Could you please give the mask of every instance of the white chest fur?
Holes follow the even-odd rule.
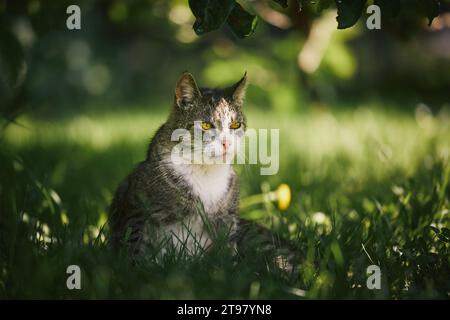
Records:
[[[206,215],[212,215],[217,212],[221,201],[225,196],[228,189],[231,173],[231,169],[230,165],[208,165],[204,166],[194,165],[173,165],[173,170],[181,176],[190,186],[194,194],[198,196],[202,203],[205,210]],[[211,244],[211,240],[204,226],[203,218],[199,215],[195,215],[174,223],[163,228],[161,236],[171,238],[172,243],[177,249],[181,246],[186,249],[188,254],[194,254],[203,251]]]
[[[216,165],[174,165],[174,170],[192,187],[193,193],[199,197],[207,214],[211,214],[216,212],[220,203],[220,202],[226,193],[229,185],[229,181],[231,173],[231,169],[230,165],[224,164],[220,164]]]

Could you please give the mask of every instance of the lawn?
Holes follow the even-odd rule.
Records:
[[[167,112],[142,109],[86,112],[52,120],[26,115],[17,120],[20,125],[10,124],[1,135],[0,167],[0,297],[19,298],[286,298],[448,298],[450,293],[450,218],[449,213],[450,185],[450,112],[445,109],[433,113],[423,105],[403,112],[381,103],[369,103],[346,108],[317,105],[302,113],[283,113],[250,107],[247,116],[250,128],[280,128],[280,171],[274,176],[261,176],[257,165],[236,166],[241,179],[241,199],[257,194],[268,188],[274,190],[283,182],[292,189],[292,202],[286,211],[279,211],[276,203],[262,203],[246,207],[240,214],[277,230],[293,241],[301,254],[296,275],[285,274],[257,253],[238,258],[220,247],[200,258],[170,256],[162,262],[131,266],[123,256],[111,252],[105,243],[108,237],[107,212],[115,187],[136,163],[144,159],[151,135],[165,119]],[[82,290],[66,289],[66,267],[73,264],[80,265],[82,272]],[[367,267],[375,264],[381,268],[381,290],[370,290],[366,287]]]

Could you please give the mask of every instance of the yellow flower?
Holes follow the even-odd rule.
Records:
[[[287,209],[289,207],[291,200],[291,192],[290,187],[286,184],[281,184],[277,189],[275,192],[276,193],[276,197],[278,201],[278,208],[283,211]]]

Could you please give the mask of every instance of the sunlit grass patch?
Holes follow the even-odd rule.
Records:
[[[164,122],[166,115],[161,113],[149,112],[135,112],[128,113],[123,112],[100,114],[83,114],[61,120],[56,119],[52,120],[38,120],[25,116],[19,119],[20,126],[9,126],[5,134],[5,139],[12,144],[16,146],[39,145],[52,145],[64,143],[82,145],[93,148],[94,150],[103,151],[115,144],[125,142],[129,144],[140,143],[144,140],[148,140],[160,125]]]

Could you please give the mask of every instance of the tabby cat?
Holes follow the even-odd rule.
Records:
[[[184,72],[176,83],[173,107],[167,120],[157,131],[149,146],[146,160],[140,163],[130,175],[119,185],[111,205],[111,218],[112,242],[115,247],[126,243],[133,256],[140,256],[148,250],[164,254],[168,246],[172,248],[179,249],[193,255],[206,250],[213,244],[214,235],[219,231],[225,231],[233,248],[247,232],[249,224],[238,218],[239,200],[239,187],[238,178],[229,162],[223,160],[232,158],[238,150],[246,128],[246,119],[242,109],[247,81],[246,73],[237,83],[229,87],[220,89],[199,88],[191,74]],[[173,133],[181,129],[195,137],[196,132],[201,132],[203,139],[211,131],[215,132],[214,138],[206,139],[200,147],[188,142],[181,145],[189,147],[193,155],[205,160],[198,163],[186,161],[185,157],[173,152],[174,148],[180,145],[180,141],[173,139]]]

